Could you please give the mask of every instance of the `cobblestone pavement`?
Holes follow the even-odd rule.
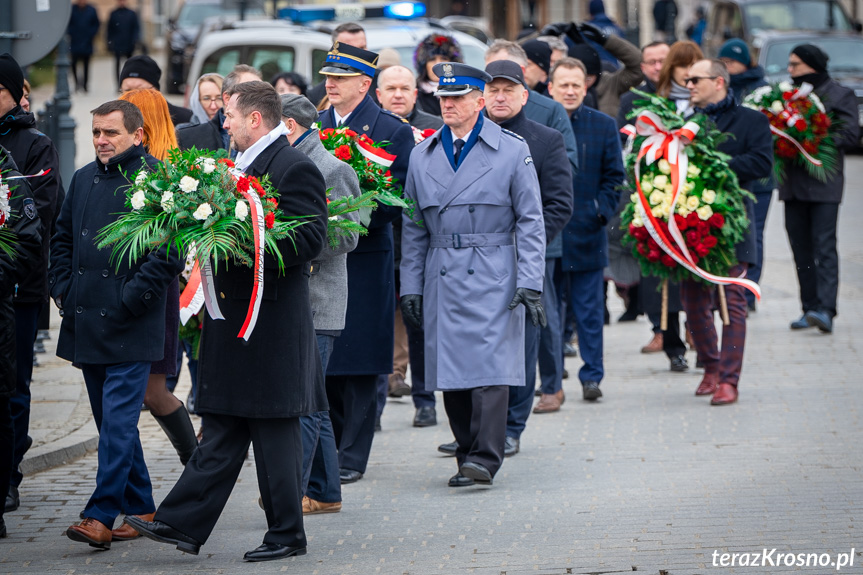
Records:
[[[435,452],[436,445],[451,439],[440,402],[437,428],[412,429],[413,406],[406,400],[389,400],[364,480],[343,488],[343,512],[306,518],[309,555],[271,563],[243,564],[242,553],[258,545],[267,525],[259,507],[252,455],[245,467],[217,528],[197,558],[145,539],[115,544],[109,552],[96,551],[62,537],[65,528],[77,520],[95,481],[95,454],[24,479],[21,509],[6,515],[10,537],[0,543],[0,573],[149,573],[447,574],[468,573],[496,575],[645,572],[650,574],[836,572],[836,567],[769,566],[780,553],[827,553],[834,562],[840,553],[852,553],[853,564],[840,572],[863,573],[863,538],[860,534],[863,506],[860,453],[862,400],[859,392],[863,327],[863,229],[855,222],[863,207],[855,185],[863,178],[863,157],[850,158],[846,202],[840,214],[841,308],[834,335],[789,331],[787,322],[799,316],[796,284],[779,203],[773,205],[768,223],[764,300],[750,320],[739,404],[715,408],[693,394],[702,370],[671,374],[664,356],[637,353],[651,335],[647,321],[607,326],[605,397],[595,405],[581,401],[577,380],[565,381],[568,400],[558,414],[532,415],[522,441],[522,452],[505,463],[491,488],[448,489],[445,482],[456,471],[454,461]],[[142,412],[140,428],[158,502],[165,496],[182,469],[151,415]],[[714,566],[715,553],[760,553],[768,552],[768,567]],[[575,376],[580,360],[567,359],[568,370]],[[613,296],[613,316],[621,306]],[[184,398],[187,381],[177,393]]]

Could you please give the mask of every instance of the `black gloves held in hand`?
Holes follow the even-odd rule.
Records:
[[[513,310],[520,302],[525,306],[530,319],[534,326],[540,326],[545,327],[547,323],[545,312],[541,302],[541,292],[525,288],[517,288],[514,296],[507,309]]]
[[[584,22],[578,25],[578,29],[583,37],[602,46],[604,46],[608,38],[608,34],[601,29],[594,25],[586,22]]]
[[[422,329],[423,325],[423,317],[422,304],[423,295],[410,294],[409,295],[405,295],[400,298],[400,305],[403,317],[412,325],[417,328]]]

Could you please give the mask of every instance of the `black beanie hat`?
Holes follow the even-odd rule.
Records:
[[[584,64],[588,75],[601,76],[601,64],[599,56],[596,50],[588,44],[577,44],[569,47],[568,56],[578,59]]]
[[[820,48],[812,44],[802,44],[793,48],[791,53],[796,55],[806,64],[812,68],[818,73],[826,72],[829,58]]]
[[[153,85],[156,90],[160,90],[160,84],[161,70],[156,62],[151,57],[144,55],[139,55],[127,59],[120,74],[119,81],[122,85],[123,80],[130,77],[143,79]]]
[[[528,60],[532,61],[546,73],[548,73],[550,68],[550,63],[552,51],[548,43],[538,40],[533,39],[525,42],[522,46],[527,56]]]
[[[23,96],[24,80],[23,71],[15,59],[9,53],[5,53],[0,56],[0,85],[9,90],[10,94],[17,105],[21,100]]]

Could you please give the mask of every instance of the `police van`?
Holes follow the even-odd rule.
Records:
[[[261,71],[264,80],[268,80],[277,73],[292,71],[303,75],[312,86],[324,78],[318,73],[332,45],[331,30],[341,23],[351,21],[357,22],[365,28],[369,50],[377,52],[384,48],[394,48],[400,55],[400,64],[414,70],[413,54],[418,44],[429,34],[436,33],[453,37],[461,45],[465,63],[484,69],[484,57],[487,45],[471,35],[451,29],[435,21],[423,18],[426,6],[418,2],[398,2],[379,6],[360,4],[344,4],[328,8],[315,5],[281,10],[277,20],[255,20],[227,23],[223,29],[208,33],[201,38],[187,76],[186,90],[187,98],[197,78],[206,73],[218,73],[225,76],[236,64],[248,64]]]

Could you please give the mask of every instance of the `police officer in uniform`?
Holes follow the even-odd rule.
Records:
[[[402,209],[381,204],[372,213],[367,235],[360,236],[356,249],[347,255],[348,285],[348,304],[344,330],[334,344],[327,370],[326,384],[332,422],[339,451],[340,480],[344,484],[360,480],[365,472],[373,439],[376,409],[377,377],[393,372],[394,315],[395,303],[392,221],[400,215]],[[396,157],[389,171],[398,185],[403,185],[414,140],[411,128],[407,121],[379,107],[369,95],[378,57],[376,53],[336,41],[320,73],[327,76],[326,89],[332,107],[320,113],[321,130],[345,126],[360,134],[365,134],[375,142],[390,142],[385,149]]]
[[[453,487],[481,484],[490,485],[503,460],[509,386],[525,385],[524,338],[525,307],[534,325],[546,323],[540,299],[545,267],[545,233],[539,184],[529,149],[522,138],[483,118],[485,84],[492,79],[488,73],[460,63],[440,63],[434,66],[445,127],[418,145],[412,154],[404,195],[416,202],[422,225],[403,215],[401,275],[401,306],[404,319],[425,327],[426,388],[444,391],[444,405],[458,446],[456,453],[459,470],[448,482]]]

